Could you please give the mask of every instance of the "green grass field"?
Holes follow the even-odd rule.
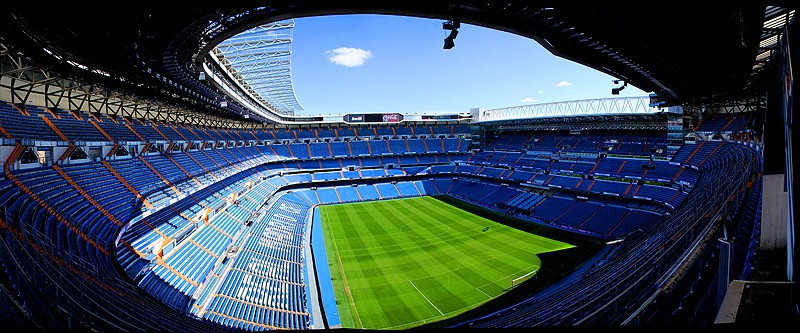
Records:
[[[539,236],[491,221],[428,196],[423,197],[323,206],[319,207],[333,285],[343,328],[388,329],[404,329],[449,318],[474,308],[510,290],[511,280],[540,268],[540,261],[537,254],[571,248],[573,245]]]

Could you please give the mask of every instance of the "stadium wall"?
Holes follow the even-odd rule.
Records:
[[[787,233],[786,222],[788,218],[788,196],[786,191],[784,191],[785,178],[783,174],[763,175],[764,183],[764,191],[762,201],[763,209],[761,235],[761,248],[764,250],[786,249]]]

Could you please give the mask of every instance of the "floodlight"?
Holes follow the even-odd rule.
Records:
[[[445,38],[444,43],[444,49],[452,49],[455,45],[453,39],[449,38]]]
[[[442,23],[442,27],[446,30],[450,30],[449,36],[445,38],[444,43],[444,49],[452,49],[455,45],[454,40],[458,34],[458,28],[460,28],[460,23],[459,19],[454,19]]]
[[[458,30],[451,30],[449,35],[445,38],[444,43],[444,49],[450,49],[454,47],[455,46],[454,41],[458,34]]]
[[[453,39],[454,40],[457,36],[459,32],[457,31],[459,30],[451,30],[450,33],[447,38],[449,39]]]
[[[612,88],[611,93],[613,95],[619,95],[620,91],[621,91],[627,86],[627,82],[623,81],[623,83],[622,86],[616,88]],[[619,84],[620,81],[622,81],[622,80],[613,80],[612,82],[615,84]]]
[[[459,29],[460,27],[460,20],[458,19],[454,19],[452,20],[446,21],[442,23],[443,29],[448,30]]]

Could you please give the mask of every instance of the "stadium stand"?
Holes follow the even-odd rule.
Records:
[[[18,48],[48,55],[20,56],[21,64],[47,58],[47,70],[67,67],[76,77],[51,77],[43,68],[34,80],[80,82],[96,90],[122,86],[127,99],[159,100],[155,111],[121,103],[78,105],[69,97],[70,110],[34,105],[23,90],[45,90],[42,105],[64,105],[44,89],[4,84],[3,93],[14,102],[0,101],[0,150],[5,158],[0,186],[0,317],[9,325],[72,332],[151,331],[212,332],[327,329],[313,273],[327,263],[310,264],[309,232],[316,206],[420,196],[438,196],[487,210],[518,223],[590,238],[602,246],[602,250],[572,271],[541,273],[551,282],[506,298],[429,326],[461,329],[591,325],[704,323],[714,316],[721,301],[722,271],[734,279],[752,278],[760,243],[764,145],[759,141],[763,112],[750,110],[718,113],[690,110],[676,122],[695,121],[688,129],[667,120],[674,111],[648,115],[581,114],[471,122],[459,118],[418,117],[376,124],[274,115],[279,121],[250,121],[241,101],[263,103],[238,90],[236,100],[221,101],[218,89],[232,82],[201,83],[192,67],[178,62],[191,53],[153,31],[127,30],[137,41],[119,38],[129,52],[123,60],[133,67],[105,76],[103,58],[80,64],[93,50],[62,56],[68,42],[79,44],[82,35],[63,20],[64,32],[30,43],[20,36],[39,31],[12,19],[27,12],[10,11],[2,28],[18,26],[5,40],[26,42]],[[586,54],[565,52],[572,48],[608,60],[601,68],[636,77],[648,87],[656,86],[673,99],[698,93],[697,85],[716,93],[719,84],[687,84],[690,73],[669,62],[672,56],[644,65],[634,52],[601,45],[593,35],[573,30],[576,21],[591,27],[595,12],[568,23],[548,13],[571,12],[562,6],[533,13],[520,9],[527,34],[559,31],[554,48],[567,58],[584,59]],[[240,23],[213,21],[222,11],[195,21],[212,21],[219,30],[199,25],[182,29],[181,40],[202,44],[227,33],[223,27]],[[736,46],[757,45],[743,33],[749,11],[736,7],[737,31]],[[157,62],[138,56],[159,50],[158,43],[169,44],[167,52],[149,54],[167,64],[159,68],[148,67]],[[172,103],[196,109],[171,113]],[[4,48],[3,60],[22,55]],[[474,9],[451,6],[464,15]],[[497,21],[513,17],[503,9]],[[281,7],[263,7],[284,14]],[[176,16],[173,26],[186,23]],[[4,68],[16,72],[9,61]]]

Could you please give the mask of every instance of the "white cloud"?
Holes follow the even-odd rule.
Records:
[[[538,93],[538,94],[542,94],[543,92],[543,90],[539,90]]]
[[[342,47],[331,50],[327,50],[324,52],[331,63],[347,67],[355,67],[363,65],[372,55],[371,51],[357,48]]]
[[[562,81],[554,85],[557,87],[562,87],[571,86],[572,84],[571,82],[567,81]]]
[[[522,102],[531,103],[536,102],[537,100],[531,97],[526,97],[521,100]]]

